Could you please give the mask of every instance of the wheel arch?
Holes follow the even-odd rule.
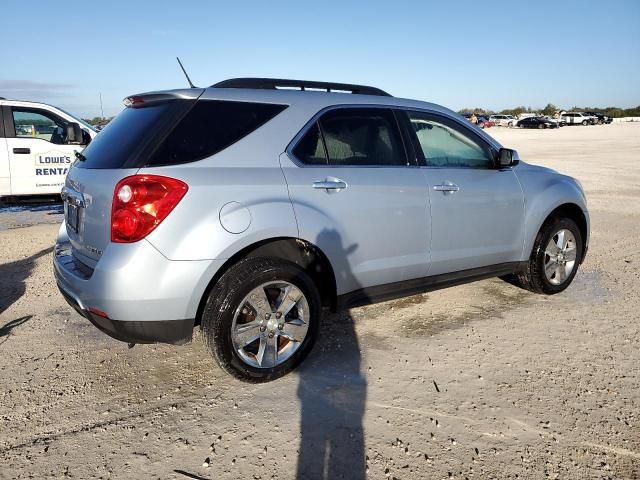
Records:
[[[547,223],[557,218],[568,218],[574,221],[577,225],[580,231],[582,242],[582,255],[579,263],[583,262],[587,252],[589,235],[589,224],[587,216],[582,208],[575,203],[568,202],[557,206],[548,213],[538,227],[536,231],[536,235],[543,227]],[[531,254],[531,250],[529,250],[529,255]]]
[[[337,295],[335,274],[332,265],[325,253],[313,243],[299,238],[285,237],[279,237],[259,241],[243,248],[227,259],[217,271],[209,282],[199,302],[196,318],[196,325],[200,323],[203,310],[210,292],[221,277],[234,265],[243,259],[261,257],[276,258],[293,262],[301,267],[311,277],[318,288],[323,306],[335,310]]]

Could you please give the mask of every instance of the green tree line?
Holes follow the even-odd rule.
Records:
[[[583,107],[575,106],[571,108],[562,109],[550,103],[541,109],[532,109],[532,107],[519,106],[514,108],[497,111],[481,108],[465,108],[460,110],[459,113],[471,113],[491,115],[494,114],[504,114],[516,116],[522,113],[540,113],[551,116],[556,112],[562,110],[568,111],[589,112],[595,112],[600,113],[612,118],[629,117],[636,117],[640,116],[640,106],[625,109],[616,107],[607,107],[603,108],[597,107]]]
[[[85,119],[83,118],[82,120],[89,124],[93,126],[103,126],[109,123],[114,117],[95,117],[91,119]]]

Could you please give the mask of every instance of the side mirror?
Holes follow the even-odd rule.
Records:
[[[91,141],[92,140],[91,136],[87,130],[86,129],[82,129],[82,145],[88,145]]]
[[[64,143],[71,144],[83,144],[83,131],[78,123],[73,122],[66,125],[66,142]]]
[[[519,158],[517,151],[511,149],[505,148],[501,148],[498,153],[497,158],[497,168],[506,168],[514,166],[518,164],[520,159]]]

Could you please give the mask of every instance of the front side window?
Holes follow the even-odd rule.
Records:
[[[50,114],[42,110],[32,109],[12,108],[13,119],[15,130],[15,136],[18,138],[38,138],[56,144],[66,144],[66,127],[68,123],[56,116]]]
[[[392,110],[381,108],[340,108],[328,112],[321,116],[318,122],[324,139],[329,165],[344,166],[407,166],[406,156],[396,120]]]
[[[474,139],[471,132],[465,132],[464,128],[452,120],[435,115],[419,112],[408,112],[408,118],[417,142],[426,162],[427,166],[466,168],[493,168],[492,155],[490,149]]]

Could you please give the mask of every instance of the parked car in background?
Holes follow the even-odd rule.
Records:
[[[565,120],[560,117],[557,118],[548,116],[546,116],[542,117],[557,124],[559,127],[563,127],[567,125]]]
[[[517,123],[517,119],[511,115],[500,114],[490,115],[489,120],[492,121],[496,126],[513,127]]]
[[[63,191],[65,216],[53,253],[54,273],[59,289],[71,306],[104,332],[126,343],[189,343],[195,326],[202,330],[204,342],[221,369],[247,382],[264,382],[280,377],[295,368],[309,353],[319,333],[323,309],[339,310],[496,276],[505,277],[526,290],[549,295],[567,289],[584,258],[589,243],[589,217],[584,193],[579,181],[546,168],[522,163],[516,153],[446,108],[430,103],[393,97],[376,87],[290,80],[255,78],[227,80],[212,86],[135,95],[125,100],[126,108],[88,146],[70,168]]]
[[[540,114],[536,113],[520,113],[517,117],[518,120],[522,120],[522,119],[540,116]]]
[[[477,115],[477,126],[483,129],[493,127],[495,123],[491,121],[489,116],[485,115]]]
[[[559,128],[559,124],[557,122],[544,117],[528,117],[518,121],[517,126],[521,128],[533,128],[544,129],[548,128],[550,129],[555,128]]]
[[[592,125],[596,122],[596,118],[581,112],[567,112],[561,117],[566,121],[567,125],[584,125],[582,126]]]
[[[604,124],[610,124],[613,122],[613,118],[607,116],[601,113],[595,112],[586,112],[584,113],[592,117],[596,118],[596,123],[601,125]]]
[[[480,114],[468,113],[464,113],[461,115],[471,123],[473,123],[482,129],[487,128],[494,126],[494,122],[490,120],[488,115]],[[475,117],[475,124],[473,120],[474,115]]]

